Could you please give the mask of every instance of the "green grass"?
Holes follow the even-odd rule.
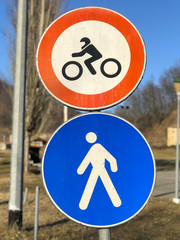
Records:
[[[176,149],[175,147],[172,147],[168,148],[153,148],[152,150],[154,157],[156,161],[156,166],[157,170],[174,170],[175,168],[176,153]]]
[[[152,148],[153,153],[156,160],[175,160],[176,158],[176,148],[174,147],[171,147],[167,148]]]

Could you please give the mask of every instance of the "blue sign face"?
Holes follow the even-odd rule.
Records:
[[[153,155],[147,142],[140,132],[136,128],[126,121],[118,117],[109,114],[99,113],[89,113],[72,119],[67,122],[58,129],[52,137],[47,145],[43,160],[42,173],[45,186],[48,194],[55,205],[61,212],[71,219],[88,226],[101,228],[115,226],[129,220],[141,211],[150,197],[155,181],[155,165]]]

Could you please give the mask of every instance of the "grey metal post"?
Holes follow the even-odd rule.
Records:
[[[176,203],[180,203],[180,200],[178,196],[178,191],[179,185],[178,187],[179,183],[178,185],[179,179],[179,135],[180,119],[180,92],[177,92],[177,137],[176,152],[176,164],[175,169],[176,167],[175,180],[175,198],[172,200]]]
[[[11,228],[15,222],[20,231],[22,228],[22,220],[23,186],[23,175],[24,141],[24,119],[25,97],[25,69],[26,47],[26,33],[27,11],[27,0],[18,0],[18,6],[17,27],[16,50],[16,57],[15,76],[14,91],[13,114],[13,119],[12,146],[11,157],[10,188],[9,211],[9,220],[8,224]]]
[[[179,128],[180,122],[179,124],[180,118],[179,113],[180,115],[180,92],[177,92],[177,137],[176,152],[176,182],[175,197],[178,198],[178,183],[179,167]]]
[[[26,203],[28,194],[28,188],[25,188],[24,198],[23,203],[24,205]]]
[[[110,229],[106,228],[108,229],[99,229],[99,240],[111,240],[111,234]],[[100,110],[99,111],[100,113]]]
[[[63,111],[63,119],[65,123],[68,119],[68,107],[66,106],[64,106]]]
[[[35,212],[34,227],[34,240],[37,240],[38,238],[38,227],[39,213],[39,187],[36,187],[35,198]]]
[[[99,240],[111,240],[110,229],[99,229]]]

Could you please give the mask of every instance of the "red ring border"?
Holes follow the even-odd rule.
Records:
[[[140,35],[137,30],[130,21],[118,13],[107,9],[95,7],[88,7],[74,10],[63,15],[54,21],[44,33],[40,41],[37,52],[37,67],[40,78],[47,89],[52,95],[64,104],[71,107],[82,110],[98,110],[114,106],[125,99],[133,92],[140,82],[144,72],[146,63],[146,55],[144,43]],[[84,21],[90,21],[101,21],[111,25],[117,29],[125,38],[130,48],[131,58],[129,69],[122,81],[112,89],[103,93],[91,95],[78,93],[71,90],[66,87],[59,81],[54,73],[51,62],[51,58],[52,50],[57,39],[66,29],[77,23]]]

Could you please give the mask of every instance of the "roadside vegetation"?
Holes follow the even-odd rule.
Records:
[[[32,240],[34,235],[34,218],[35,196],[35,191],[36,185],[40,187],[39,221],[39,231],[38,240],[56,240],[60,239],[65,240],[84,240],[88,239],[97,240],[99,239],[98,233],[98,229],[83,226],[70,220],[59,212],[51,202],[44,189],[41,177],[39,170],[34,167],[31,168],[29,173],[24,175],[24,189],[28,187],[28,196],[23,208],[23,231],[20,232],[15,229],[8,230],[7,226],[8,218],[9,181],[10,161],[10,153],[8,152],[4,153],[0,152],[0,219],[1,223],[0,228],[0,239],[10,240],[15,239]],[[173,204],[171,199],[155,198],[151,198],[145,208],[134,218],[128,222],[117,227],[111,228],[111,239],[114,240],[167,240],[179,240],[180,234],[180,205]],[[163,168],[164,163],[163,160],[158,160],[162,163],[160,167]],[[163,151],[166,155],[168,151],[167,149]],[[163,153],[161,150],[161,157],[163,157]],[[173,159],[168,160],[173,162]],[[166,165],[166,170],[168,169]]]

